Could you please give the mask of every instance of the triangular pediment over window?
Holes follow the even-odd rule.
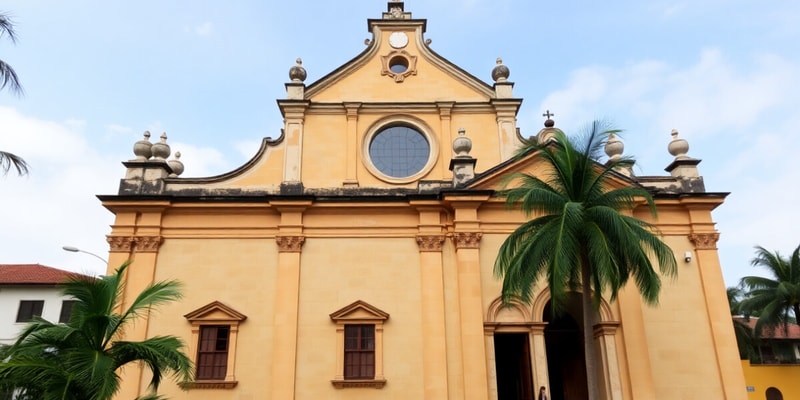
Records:
[[[191,322],[202,322],[207,323],[211,322],[220,323],[225,323],[240,322],[246,320],[247,316],[218,301],[215,301],[184,315],[184,317]]]
[[[330,314],[330,318],[335,322],[340,323],[374,323],[378,321],[385,321],[389,318],[389,314],[363,301],[359,300]]]

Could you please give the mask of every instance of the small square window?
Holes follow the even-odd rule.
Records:
[[[44,300],[21,300],[20,303],[18,312],[16,322],[21,323],[32,321],[36,317],[41,317],[43,308]]]
[[[68,323],[70,319],[72,314],[72,310],[77,301],[73,300],[63,300],[58,323]]]

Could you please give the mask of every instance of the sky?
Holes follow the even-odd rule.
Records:
[[[194,0],[115,2],[96,0],[4,0],[0,11],[12,16],[18,38],[17,44],[0,37],[0,58],[16,70],[25,89],[22,97],[0,90],[0,149],[22,156],[31,164],[30,176],[0,175],[0,263],[35,263],[95,274],[105,272],[103,262],[87,254],[64,252],[61,246],[74,246],[106,259],[112,214],[101,206],[97,194],[115,194],[125,170],[121,162],[133,158],[132,147],[146,129],[155,137],[166,131],[173,152],[181,151],[185,177],[217,175],[239,167],[255,154],[263,137],[279,137],[282,120],[275,99],[284,98],[289,67],[301,56],[310,84],[359,54],[368,38],[367,18],[380,18],[387,1],[372,0],[267,2],[250,0],[220,2]],[[553,111],[556,126],[570,134],[597,117],[607,119],[624,131],[625,154],[637,157],[636,175],[662,175],[672,159],[667,150],[672,128],[690,143],[689,156],[703,160],[698,167],[708,191],[731,193],[713,215],[721,235],[718,245],[726,286],[736,285],[742,276],[762,274],[750,265],[756,244],[787,255],[800,244],[800,171],[800,3],[795,0],[760,2],[737,0],[667,1],[595,1],[545,2],[526,0],[407,0],[404,7],[416,18],[428,19],[427,32],[433,50],[489,84],[497,56],[510,68],[515,96],[525,99],[517,119],[523,135],[534,135],[542,126],[544,111]]]

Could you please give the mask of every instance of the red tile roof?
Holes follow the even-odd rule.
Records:
[[[762,328],[762,338],[767,339],[800,339],[800,326],[796,324],[788,324],[788,329],[781,325],[778,326],[773,329],[766,327]],[[753,330],[759,318],[751,317],[748,319],[741,317],[734,317],[734,319],[747,324]]]
[[[54,285],[64,282],[67,278],[78,274],[38,264],[0,264],[0,285]]]

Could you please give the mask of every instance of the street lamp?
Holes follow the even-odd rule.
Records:
[[[62,249],[66,251],[73,252],[78,252],[87,254],[95,257],[100,260],[105,264],[107,265],[108,261],[101,257],[96,254],[71,246],[63,246]]]

